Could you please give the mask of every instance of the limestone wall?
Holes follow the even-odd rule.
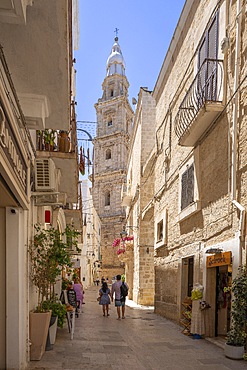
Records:
[[[128,223],[134,227],[131,233],[134,235],[134,247],[133,262],[129,260],[128,264],[133,264],[134,269],[131,280],[132,280],[131,289],[133,288],[133,299],[136,303],[146,305],[153,305],[154,301],[154,273],[153,244],[154,240],[153,235],[153,218],[146,220],[142,219],[142,208],[149,202],[153,195],[153,180],[152,176],[143,175],[143,168],[154,146],[155,140],[155,102],[148,90],[141,88],[139,95],[134,124],[133,133],[131,140],[127,181],[130,181],[132,192],[133,202],[130,208],[127,209],[128,217]]]
[[[187,92],[197,70],[198,44],[215,6],[217,1],[205,1],[198,2],[191,10],[183,27],[171,61],[166,68],[166,72],[162,74],[163,78],[157,85],[154,94],[157,103],[156,118],[157,149],[158,155],[155,168],[155,186],[154,221],[155,225],[163,216],[165,210],[167,214],[167,238],[162,247],[155,250],[155,308],[156,312],[169,318],[178,321],[181,313],[181,302],[187,294],[187,288],[183,283],[183,262],[190,257],[194,257],[193,282],[203,283],[206,272],[205,265],[206,256],[205,252],[207,248],[228,241],[233,241],[239,228],[239,213],[231,201],[230,186],[231,173],[230,169],[231,147],[230,135],[232,122],[234,65],[235,41],[235,3],[230,12],[230,45],[227,54],[223,55],[220,46],[222,39],[226,32],[227,21],[226,12],[226,2],[222,2],[219,8],[218,59],[224,59],[225,89],[224,87],[225,109],[219,115],[204,134],[194,148],[178,145],[178,139],[174,130],[174,123],[178,108]],[[239,136],[237,173],[237,197],[239,202],[245,206],[247,201],[245,188],[246,180],[246,113],[246,82],[240,88],[240,107],[238,123]],[[189,214],[183,219],[180,214],[181,178],[182,170],[193,157],[195,168],[195,187],[199,208],[197,212]],[[240,67],[240,81],[246,74],[246,63],[244,63],[244,52],[246,52],[246,20],[245,17],[242,23],[242,33]],[[234,258],[239,259],[238,250],[233,247],[226,246],[232,251]]]

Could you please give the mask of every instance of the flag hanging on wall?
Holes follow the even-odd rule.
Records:
[[[85,175],[85,162],[84,147],[82,151],[82,145],[80,148],[80,157],[79,166],[79,170],[81,174],[81,175]]]

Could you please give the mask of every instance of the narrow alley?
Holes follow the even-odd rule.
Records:
[[[127,303],[125,320],[117,320],[116,309],[111,304],[109,317],[103,317],[101,308],[96,300],[98,293],[98,287],[92,287],[86,290],[84,310],[76,320],[74,337],[71,341],[66,322],[63,329],[58,329],[56,342],[52,350],[46,352],[40,361],[33,361],[29,363],[29,369],[64,369],[73,370],[78,369],[109,370],[152,370],[166,369],[171,370],[187,370],[198,369],[221,370],[232,369],[236,370],[247,369],[247,363],[243,361],[236,361],[225,358],[223,349],[203,339],[197,340],[182,334],[179,326],[153,313],[153,310],[141,307],[134,307],[131,300]]]

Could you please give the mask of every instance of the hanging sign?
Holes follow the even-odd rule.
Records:
[[[230,265],[231,263],[231,253],[230,251],[228,252],[224,252],[210,256],[207,257],[206,266],[208,268],[216,267],[217,266]]]

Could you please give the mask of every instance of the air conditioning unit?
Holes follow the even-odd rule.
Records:
[[[38,206],[51,206],[56,205],[64,206],[66,205],[67,195],[66,193],[62,193],[54,194],[47,192],[42,194],[41,193],[35,197],[35,205]]]
[[[128,208],[131,204],[132,198],[131,190],[131,186],[130,182],[127,186],[127,184],[123,184],[122,186],[121,195],[121,205],[124,206],[128,206]]]
[[[56,180],[56,168],[55,164],[53,160],[49,158],[44,158],[40,159],[36,159],[35,168],[35,190],[38,191],[55,191],[57,187]]]

